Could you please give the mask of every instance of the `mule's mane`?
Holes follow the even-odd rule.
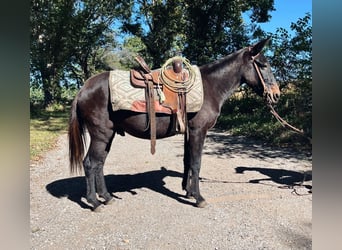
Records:
[[[217,61],[215,61],[205,64],[199,67],[202,69],[202,70],[208,73],[211,73],[215,71],[219,71],[224,68],[225,68],[229,65],[230,65],[234,62],[236,62],[237,57],[238,57],[243,53],[240,53],[248,48],[243,48],[241,49],[216,60]]]

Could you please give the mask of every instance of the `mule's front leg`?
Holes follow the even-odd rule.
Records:
[[[196,200],[196,207],[206,207],[207,203],[200,193],[199,184],[199,176],[201,165],[201,160],[204,141],[206,135],[206,131],[200,130],[193,130],[189,129],[189,140],[185,141],[184,148],[184,171],[183,182],[182,184],[187,193],[186,194],[187,197],[194,197]]]
[[[188,141],[188,137],[187,132],[184,136],[184,151],[183,162],[184,168],[182,184],[182,189],[186,191],[186,196],[187,198],[191,198],[192,196],[190,188],[191,171],[190,170],[190,150]]]
[[[190,190],[191,196],[193,196],[195,198],[197,207],[202,208],[206,206],[207,204],[207,203],[200,193],[199,184],[199,180],[200,164],[198,167],[196,166],[195,165],[192,171],[192,174],[190,178]]]

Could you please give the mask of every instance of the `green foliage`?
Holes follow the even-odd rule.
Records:
[[[281,103],[277,106],[282,109],[284,114],[289,114],[290,118],[289,119],[295,124],[301,125],[307,135],[312,136],[312,62],[312,37],[311,16],[308,12],[303,18],[299,18],[297,22],[291,24],[291,29],[295,34],[290,36],[289,32],[283,29],[278,29],[277,33],[273,36],[273,42],[271,48],[274,52],[273,56],[271,56],[271,64],[275,69],[275,74],[282,87],[282,91],[288,94],[286,98],[282,98]]]
[[[184,21],[184,1],[178,1],[170,0],[166,1],[159,0],[155,1],[137,1],[134,10],[130,19],[126,20],[123,24],[123,30],[131,34],[140,38],[146,48],[144,51],[140,51],[140,54],[145,57],[147,62],[150,63],[152,68],[161,66],[171,54],[172,47],[181,36],[178,35],[183,33],[182,29],[185,24]],[[154,60],[149,60],[151,58]]]
[[[137,66],[137,63],[134,58],[138,55],[142,55],[146,54],[146,47],[141,38],[136,36],[130,36],[125,39],[122,47],[116,54],[116,60],[119,68],[125,69],[129,69]],[[145,59],[148,60],[148,57],[145,56]]]
[[[184,0],[180,1],[170,0],[164,1],[158,0],[156,1],[137,1],[131,18],[124,22],[123,26],[123,30],[141,38],[146,47],[143,56],[152,59],[147,61],[154,67],[161,66],[167,58],[173,56],[179,51],[183,53],[190,61],[200,65],[227,54],[238,48],[248,44],[248,39],[242,17],[243,12],[250,11],[250,15],[253,22],[266,22],[271,16],[267,13],[273,10],[274,0],[254,1],[220,0],[210,1],[194,1]]]
[[[74,87],[69,88],[63,87],[61,89],[61,101],[60,103],[66,106],[71,104],[76,95],[79,90],[80,89],[78,89]]]
[[[44,107],[53,102],[58,101],[61,97],[60,82],[67,82],[71,78],[80,85],[83,81],[99,70],[107,68],[102,59],[107,47],[114,44],[114,38],[111,33],[110,26],[115,18],[124,18],[128,13],[130,2],[120,0],[104,1],[76,0],[66,1],[31,0],[31,5],[30,26],[31,30],[30,45],[30,59],[31,75],[40,80],[44,94]]]
[[[216,126],[216,128],[230,131],[233,135],[242,135],[258,139],[277,146],[291,146],[295,148],[302,148],[310,149],[311,146],[309,141],[304,137],[289,130],[281,125],[270,112],[264,101],[253,93],[249,93],[241,98],[241,97],[234,96],[227,101],[222,108],[221,115],[218,119]],[[296,116],[296,114],[291,107],[293,104],[289,105],[289,100],[293,100],[293,94],[289,93],[283,93],[281,101],[276,107],[277,112],[288,122],[300,129],[303,129],[307,136],[311,136],[311,116]]]
[[[218,1],[186,1],[187,6],[186,11],[187,24],[185,28],[186,42],[184,53],[191,61],[195,61],[199,65],[204,64],[230,53],[237,49],[245,46],[249,43],[247,27],[243,21],[242,13],[249,11],[252,22],[264,22],[268,21],[270,17],[268,12],[273,10],[274,0],[256,1],[216,0]]]
[[[60,88],[61,90],[61,96],[59,100],[51,103],[45,107],[44,102],[44,92],[41,88],[33,86],[31,86],[30,89],[30,114],[31,118],[35,118],[40,116],[41,115],[47,115],[43,112],[51,111],[49,112],[56,111],[63,111],[69,106],[76,95],[78,91],[78,89],[74,87],[72,88],[67,88],[64,86]]]
[[[269,18],[268,12],[273,9],[273,0],[255,1],[220,0],[214,1],[190,1],[160,0],[128,1],[118,0],[102,1],[80,0],[63,1],[31,0],[30,5],[30,59],[31,77],[36,81],[40,82],[39,87],[43,89],[45,107],[63,98],[61,86],[71,86],[75,85],[79,88],[87,78],[98,72],[115,68],[130,68],[134,63],[133,57],[137,53],[143,56],[152,68],[159,67],[170,57],[181,52],[196,64],[204,63],[211,59],[216,58],[248,42],[241,16],[242,12],[249,10],[253,21],[264,22]],[[118,49],[116,36],[119,32],[134,35],[125,41],[122,47]],[[122,23],[122,30],[116,25]]]
[[[33,105],[38,105],[43,103],[44,101],[44,94],[42,89],[40,88],[35,87],[31,86],[30,89],[30,104]]]

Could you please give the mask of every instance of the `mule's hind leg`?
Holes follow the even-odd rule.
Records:
[[[98,195],[104,199],[106,205],[111,203],[113,200],[113,196],[108,192],[105,181],[104,176],[103,169],[105,160],[107,156],[111,146],[113,138],[114,138],[114,132],[112,136],[110,139],[109,143],[107,143],[105,151],[106,152],[105,156],[103,160],[103,164],[100,166],[96,172],[95,183],[96,181],[96,187]]]
[[[93,206],[93,210],[96,210],[102,203],[98,200],[96,196],[96,191],[99,196],[105,199],[105,204],[107,204],[111,201],[113,197],[108,193],[104,178],[103,169],[104,163],[109,151],[111,143],[113,138],[113,133],[107,141],[101,140],[93,137],[90,144],[89,149],[83,163],[85,173],[87,188],[86,200]]]

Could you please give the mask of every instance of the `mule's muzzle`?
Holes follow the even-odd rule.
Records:
[[[278,102],[280,98],[280,94],[276,93],[277,94],[268,93],[266,98],[268,102],[268,103],[273,104],[279,103]]]
[[[268,103],[273,104],[278,103],[278,102],[280,98],[280,90],[278,85],[276,84],[274,84],[270,86],[268,90],[266,95],[266,99]]]

